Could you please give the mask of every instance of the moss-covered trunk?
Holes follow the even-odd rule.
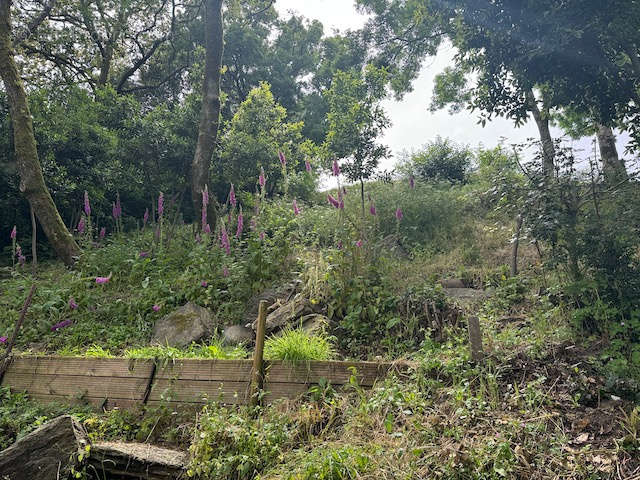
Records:
[[[197,143],[191,170],[191,194],[194,212],[200,211],[202,198],[202,192],[209,181],[209,169],[217,138],[220,110],[220,81],[223,46],[222,0],[205,0],[205,46],[206,50],[201,112]],[[215,225],[216,219],[215,202],[210,202],[209,217],[212,229]]]
[[[10,14],[11,0],[0,0],[0,74],[6,89],[13,129],[15,149],[20,180],[20,190],[29,202],[50,243],[60,258],[65,264],[70,265],[74,263],[74,258],[80,253],[80,249],[60,217],[52,198],[46,186],[38,156],[30,111],[28,106],[26,94],[15,61],[11,41],[11,19]]]

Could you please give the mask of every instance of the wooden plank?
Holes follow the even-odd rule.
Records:
[[[207,403],[207,401],[216,401],[229,404],[244,404],[248,401],[249,382],[230,382],[187,380],[177,380],[157,379],[152,388],[148,402],[162,401],[163,398],[175,402],[198,403]]]
[[[101,377],[125,377],[148,378],[152,368],[153,360],[143,359],[108,358],[57,357],[43,357],[22,356],[14,358],[8,370],[17,373],[51,375],[61,374],[66,375],[79,375]]]
[[[356,368],[356,377],[360,386],[370,387],[379,379],[384,377],[392,368],[391,363],[322,361],[306,362],[294,365],[288,362],[276,361],[270,361],[267,370],[268,383],[318,383],[322,378],[328,381],[333,385],[341,385],[348,384],[353,373],[352,368]]]
[[[105,402],[105,398],[89,397],[84,397],[80,398],[73,396],[52,395],[28,394],[29,398],[42,403],[56,403],[78,405],[88,404],[96,408],[104,408],[109,410],[113,409],[134,410],[141,408],[141,404],[138,400],[116,399],[109,399]]]
[[[66,396],[83,395],[99,398],[142,400],[146,386],[146,378],[132,378],[112,377],[114,378],[65,375],[36,375],[7,371],[2,385],[9,386],[16,391],[25,391],[31,394],[58,395]]]
[[[182,380],[202,380],[225,381],[249,381],[252,365],[252,360],[222,360],[200,359],[183,359],[164,365],[159,365],[156,375],[157,379],[172,379],[179,378]]]

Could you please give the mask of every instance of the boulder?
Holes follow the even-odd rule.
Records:
[[[154,327],[151,342],[154,344],[167,345],[177,347],[184,347],[210,336],[214,333],[215,323],[210,310],[190,302],[185,305],[170,313],[157,321]]]
[[[257,319],[259,305],[261,301],[266,301],[268,307],[271,307],[278,302],[283,303],[288,302],[295,293],[299,290],[301,281],[297,279],[286,284],[282,285],[277,288],[272,288],[266,289],[251,298],[247,303],[243,318],[246,325],[253,323]]]
[[[450,278],[448,279],[444,279],[440,281],[441,286],[445,288],[458,289],[462,289],[466,288],[466,286],[462,279],[454,278]]]
[[[85,448],[90,444],[85,431],[81,424],[69,415],[64,415],[47,422],[0,453],[0,477],[4,480],[24,480],[28,479],[49,480],[65,479],[70,475],[72,467],[77,466],[80,454],[86,455]]]
[[[232,325],[224,328],[223,335],[223,343],[230,346],[241,345],[250,343],[254,341],[254,331],[251,329],[241,325]]]

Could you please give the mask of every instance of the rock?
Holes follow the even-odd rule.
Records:
[[[466,288],[466,286],[462,280],[460,279],[455,278],[453,279],[445,279],[441,280],[440,284],[445,288],[460,289]]]
[[[223,334],[223,344],[232,346],[246,344],[250,343],[254,341],[254,331],[251,329],[241,325],[233,325],[225,327]]]
[[[0,453],[0,475],[3,480],[24,480],[28,479],[49,480],[65,479],[70,475],[71,469],[79,463],[78,455],[87,453],[85,449],[90,443],[85,431],[81,424],[69,415],[64,415],[47,422]]]
[[[170,313],[157,321],[154,327],[151,342],[155,344],[166,345],[177,347],[185,347],[206,337],[211,336],[214,332],[214,321],[210,311],[193,303],[190,302],[185,305]]]
[[[296,326],[300,318],[306,315],[314,313],[312,306],[308,299],[302,296],[298,295],[289,302],[279,306],[266,316],[266,334],[269,334],[286,326],[292,324]],[[254,330],[256,329],[257,319],[250,325]]]
[[[301,324],[301,328],[306,331],[312,333],[318,332],[322,330],[327,327],[329,323],[329,319],[324,315],[318,314],[313,313],[305,316],[300,319]]]
[[[267,301],[267,308],[271,307],[278,302],[287,303],[300,287],[301,281],[297,279],[277,288],[271,288],[264,290],[257,295],[253,296],[248,302],[243,318],[244,319],[243,323],[246,325],[252,324],[257,319],[259,305],[262,300]]]
[[[104,474],[106,478],[129,478],[149,480],[170,480],[186,478],[185,469],[188,459],[185,453],[178,451],[146,444],[111,442],[101,442],[92,446],[89,462],[98,472]]]

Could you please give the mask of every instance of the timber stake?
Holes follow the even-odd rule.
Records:
[[[256,334],[256,340],[253,360],[250,396],[250,404],[253,406],[258,406],[260,399],[260,393],[264,386],[264,375],[263,358],[265,338],[267,301],[261,300],[259,306]]]

